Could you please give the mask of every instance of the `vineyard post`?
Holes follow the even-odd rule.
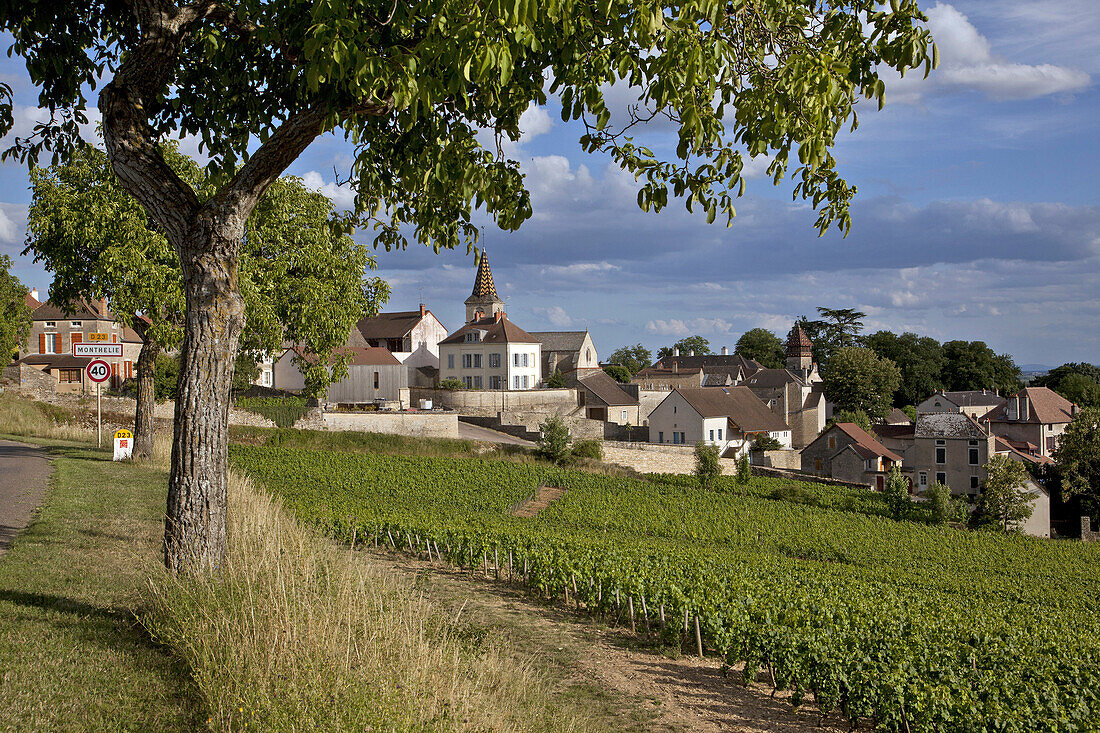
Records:
[[[564,602],[567,607],[569,603],[569,588],[567,584],[563,582],[563,590]]]
[[[646,601],[643,593],[640,597],[641,599],[643,615],[643,619],[647,630],[647,632],[651,631],[650,625],[648,617],[648,611]]]
[[[694,620],[696,644],[697,648],[697,654],[699,657],[703,657],[703,648],[701,634],[699,617],[696,615]]]
[[[579,595],[576,582],[575,574],[571,574],[571,578],[574,596],[575,601],[577,610],[580,611],[580,602]]]
[[[498,580],[500,579],[500,569],[498,553],[498,548],[494,545],[494,569],[495,579]]]
[[[413,547],[412,541],[412,537],[411,533],[406,533],[406,538],[408,543],[410,554],[411,552],[415,557],[416,553]]]
[[[509,549],[508,554],[508,576],[509,582],[514,582],[513,571],[513,556],[512,551],[513,550]]]
[[[631,632],[636,634],[635,617],[634,609],[634,605],[632,596],[628,596],[628,602],[629,614],[631,626]]]
[[[434,543],[436,555],[442,565],[444,561],[440,553],[439,546],[438,548],[438,543],[433,540],[433,545]]]
[[[396,549],[396,544],[392,535],[392,534],[388,528],[386,532],[393,548],[394,549]]]
[[[685,607],[684,614],[683,629],[683,633],[686,637],[689,631],[689,610]]]
[[[666,622],[664,605],[662,602],[659,606],[659,616],[662,630],[666,626]]]

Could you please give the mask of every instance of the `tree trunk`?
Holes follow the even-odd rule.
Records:
[[[234,360],[244,319],[244,304],[238,288],[238,244],[243,224],[218,226],[202,215],[194,230],[180,249],[186,305],[184,333],[175,415],[174,433],[165,534],[165,564],[172,572],[201,573],[220,568],[225,553],[228,470],[228,420]]]
[[[140,351],[137,363],[137,399],[134,432],[134,456],[144,458],[152,455],[154,439],[155,375],[155,365],[160,346],[143,333],[144,342]]]

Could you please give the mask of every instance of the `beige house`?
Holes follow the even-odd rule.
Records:
[[[1008,397],[1005,403],[982,417],[981,421],[993,433],[1007,440],[1022,453],[1051,458],[1059,438],[1078,411],[1077,406],[1047,387],[1028,387]]]
[[[791,428],[793,448],[802,448],[815,441],[825,427],[828,416],[828,407],[822,391],[822,379],[812,358],[812,342],[797,323],[788,335],[786,369],[758,369],[742,382]]]
[[[734,456],[750,451],[753,440],[764,435],[774,438],[785,448],[791,448],[791,430],[746,387],[736,386],[728,388],[685,388],[672,391],[649,415],[649,443],[693,446],[699,441],[718,446],[723,455]]]
[[[349,405],[373,404],[382,401],[402,408],[409,407],[408,370],[390,351],[380,347],[346,347],[340,351],[349,356],[347,376],[329,386],[323,396],[326,402]],[[274,388],[295,392],[305,389],[305,380],[299,364],[304,357],[301,351],[288,347],[273,363]]]
[[[92,341],[91,334],[102,334],[106,343],[122,343],[122,357],[103,357],[112,366],[112,377],[106,385],[116,389],[125,380],[135,377],[135,367],[143,342],[136,332],[118,322],[104,301],[91,301],[82,299],[71,307],[61,307],[48,300],[32,311],[32,325],[26,354],[20,359],[21,363],[49,373],[58,380],[58,391],[80,393],[95,387],[94,383],[86,383],[83,371],[91,359],[72,356],[72,345]]]
[[[912,468],[916,471],[918,492],[922,493],[932,484],[937,482],[948,486],[955,495],[977,496],[984,476],[984,467],[996,452],[995,437],[968,415],[957,412],[922,413],[915,424]]]
[[[624,425],[640,426],[643,418],[640,413],[639,400],[601,369],[581,377],[578,381],[578,398],[580,406],[584,408],[586,418]]]
[[[853,423],[834,423],[801,451],[801,470],[806,473],[863,484],[872,490],[882,491],[889,473],[894,466],[902,463],[902,456],[886,447],[872,435]]]
[[[985,390],[953,391],[938,391],[915,407],[918,413],[958,412],[975,419],[980,419],[995,408],[1005,404],[1006,399],[998,394],[996,390]]]
[[[382,313],[361,319],[349,334],[347,346],[357,348],[374,347],[386,349],[401,363],[407,367],[409,385],[431,387],[437,379],[439,364],[439,344],[447,335],[446,328],[425,304],[421,304],[418,311]]]
[[[530,332],[541,343],[542,373],[545,379],[549,379],[556,372],[560,372],[566,380],[567,384],[575,384],[577,380],[588,374],[601,370],[596,349],[590,333],[586,331],[575,331]]]

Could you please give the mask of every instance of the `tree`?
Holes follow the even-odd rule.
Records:
[[[545,385],[549,388],[564,388],[566,384],[565,378],[559,370],[556,370],[547,380]]]
[[[1100,509],[1100,408],[1086,408],[1076,414],[1060,437],[1052,457],[1056,463],[1064,499],[1079,496],[1082,504],[1094,513]]]
[[[862,410],[839,410],[835,412],[826,425],[825,430],[837,423],[854,423],[866,431],[871,433],[872,427],[872,423],[867,413]]]
[[[257,380],[260,375],[260,369],[257,360],[251,353],[242,350],[238,352],[237,356],[235,360],[232,383],[232,391],[243,391],[248,389]]]
[[[896,463],[892,465],[883,488],[883,494],[892,517],[896,520],[901,520],[907,518],[911,510],[911,500],[909,492],[909,480],[902,475],[899,464]]]
[[[1035,493],[1027,489],[1028,473],[1023,464],[1004,455],[993,455],[985,467],[986,478],[979,493],[977,508],[974,516],[977,526],[993,526],[1006,532],[1014,530],[1032,515],[1031,499],[1035,498]]]
[[[767,434],[760,434],[752,441],[752,451],[763,451],[782,450],[782,445],[779,440]]]
[[[453,391],[466,389],[465,383],[457,378],[451,377],[444,379],[440,382],[439,387],[442,390]]]
[[[160,352],[176,348],[183,336],[184,299],[178,255],[141,205],[121,188],[102,149],[86,146],[77,150],[63,163],[31,171],[32,203],[28,212],[27,249],[54,274],[50,297],[57,303],[74,303],[85,297],[106,298],[118,319],[141,335],[143,344],[138,358],[134,453],[140,456],[152,453],[156,358]],[[364,314],[376,312],[389,293],[384,283],[376,278],[363,281],[364,268],[375,266],[364,247],[353,242],[342,223],[334,222],[331,202],[319,193],[310,191],[296,178],[282,178],[269,187],[249,219],[241,246],[240,289],[244,299],[245,321],[235,368],[250,363],[255,372],[255,354],[274,353],[286,340],[298,343],[305,358],[296,356],[311,394],[346,374],[346,357],[332,351],[345,343],[348,331]],[[162,158],[200,193],[210,188],[211,182],[194,162],[170,145],[161,147]],[[239,390],[254,380],[257,374],[235,375],[232,386]]]
[[[968,341],[954,340],[943,344],[944,364],[942,374],[942,380],[945,388],[954,391],[989,389],[995,389],[1004,394],[1011,394],[1020,388],[1020,371],[1009,355],[998,355],[982,341]]]
[[[926,498],[928,502],[930,519],[934,524],[945,524],[953,516],[951,490],[945,485],[939,482],[935,482],[926,490]]]
[[[627,367],[616,364],[612,364],[603,366],[603,369],[607,374],[620,383],[628,383],[631,381],[632,377],[631,373]]]
[[[738,458],[737,462],[736,477],[737,484],[747,484],[751,481],[752,473],[750,458],[748,452],[742,452]]]
[[[783,368],[785,363],[785,351],[784,344],[772,331],[762,328],[754,328],[744,333],[737,341],[735,347],[735,354],[757,361],[766,368]]]
[[[863,329],[862,320],[866,317],[866,313],[850,308],[833,309],[819,306],[817,310],[821,318],[819,322],[819,334],[823,335],[832,350],[857,346],[862,346],[863,340],[860,334]]]
[[[11,273],[12,261],[8,256],[0,254],[0,369],[12,357],[17,348],[25,346],[32,326],[31,311],[26,302],[27,288]]]
[[[710,444],[700,440],[694,447],[695,463],[694,472],[700,483],[700,487],[704,490],[710,490],[713,486],[714,481],[722,472],[719,449],[717,445]]]
[[[1086,363],[1066,363],[1031,381],[1034,386],[1044,386],[1053,390],[1080,407],[1100,407],[1100,367]]]
[[[651,364],[651,351],[639,343],[632,346],[624,346],[615,350],[608,359],[609,365],[618,365],[626,369],[630,376],[625,380],[618,380],[627,382],[640,371]]]
[[[874,419],[884,417],[890,410],[893,396],[900,382],[900,372],[891,360],[879,358],[872,350],[860,347],[843,347],[831,356],[823,381],[823,391],[826,398],[834,403],[839,410],[862,411]]]
[[[637,201],[643,210],[661,211],[675,197],[713,222],[720,213],[729,221],[743,185],[744,155],[769,155],[773,182],[792,173],[795,194],[818,210],[817,228],[850,229],[849,204],[855,192],[838,174],[832,150],[860,95],[883,102],[881,71],[935,66],[934,46],[916,4],[905,0],[885,9],[875,0],[859,0],[837,7],[763,0],[747,12],[730,12],[720,3],[681,4],[656,0],[610,0],[600,3],[408,2],[380,8],[374,1],[243,3],[224,0],[79,0],[63,4],[0,0],[0,28],[15,39],[9,51],[23,58],[51,119],[7,151],[32,165],[43,149],[63,160],[77,147],[91,92],[107,76],[98,97],[108,157],[121,185],[143,205],[179,255],[186,305],[179,394],[166,524],[166,564],[173,570],[200,572],[220,566],[224,551],[229,387],[245,311],[239,285],[239,250],[247,219],[267,188],[319,135],[338,130],[356,146],[349,176],[359,222],[375,228],[375,244],[393,249],[414,240],[438,248],[478,243],[472,210],[483,207],[502,229],[514,230],[533,213],[518,163],[480,145],[478,131],[517,140],[521,114],[553,93],[561,102],[562,116],[583,123],[582,149],[604,155],[641,182]],[[215,187],[203,199],[164,162],[156,141],[180,133],[200,137]],[[634,139],[633,126],[657,115],[672,121],[680,141],[661,158]],[[626,118],[612,122],[603,91],[616,81],[640,97]],[[0,135],[12,127],[11,88],[0,86]]]
[[[944,360],[942,346],[938,341],[930,337],[922,337],[910,332],[905,332],[899,336],[889,331],[882,330],[870,335],[866,340],[866,345],[880,357],[893,361],[901,372],[901,381],[893,399],[894,406],[900,407],[917,404],[939,389],[943,388],[942,375]]]
[[[686,356],[693,352],[696,356],[707,355],[712,353],[709,342],[706,338],[698,335],[693,335],[679,340],[671,347],[662,347],[658,353],[658,359],[668,358],[673,356],[674,351],[678,350],[678,353],[682,356]]]
[[[557,415],[553,415],[538,426],[541,434],[537,442],[537,450],[539,454],[557,464],[563,463],[570,455],[569,445],[571,440],[571,434],[563,419]]]

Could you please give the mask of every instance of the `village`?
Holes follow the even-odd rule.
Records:
[[[551,416],[565,423],[573,440],[600,440],[607,460],[648,472],[691,473],[696,444],[715,445],[727,473],[734,473],[738,457],[747,456],[757,474],[807,478],[883,492],[892,470],[900,470],[914,499],[920,501],[932,485],[948,486],[952,495],[973,505],[986,481],[987,464],[996,455],[1026,466],[1030,513],[1017,529],[1032,536],[1091,534],[1089,517],[1059,515],[1040,477],[1052,462],[1059,439],[1079,407],[1046,386],[1029,386],[1003,396],[995,389],[933,392],[907,412],[895,407],[868,426],[837,419],[835,405],[826,398],[811,339],[798,323],[787,333],[784,366],[773,369],[724,347],[716,354],[682,353],[676,346],[622,382],[610,376],[619,365],[602,359],[589,331],[527,331],[510,320],[495,286],[488,257],[482,253],[465,307],[466,323],[451,331],[422,302],[417,310],[385,312],[359,320],[339,352],[346,360],[348,373],[311,401],[315,409],[295,423],[302,427],[534,444]],[[71,353],[92,334],[121,347],[111,363],[110,387],[117,390],[134,377],[143,340],[136,330],[118,322],[103,301],[83,300],[73,308],[40,301],[37,290],[26,294],[33,320],[29,349],[3,371],[9,380],[46,393],[87,394],[93,387],[84,373],[89,359]],[[301,394],[307,384],[302,371],[309,357],[289,342],[282,351],[259,359],[254,384],[275,394]],[[161,417],[171,417],[170,406],[161,408]]]

